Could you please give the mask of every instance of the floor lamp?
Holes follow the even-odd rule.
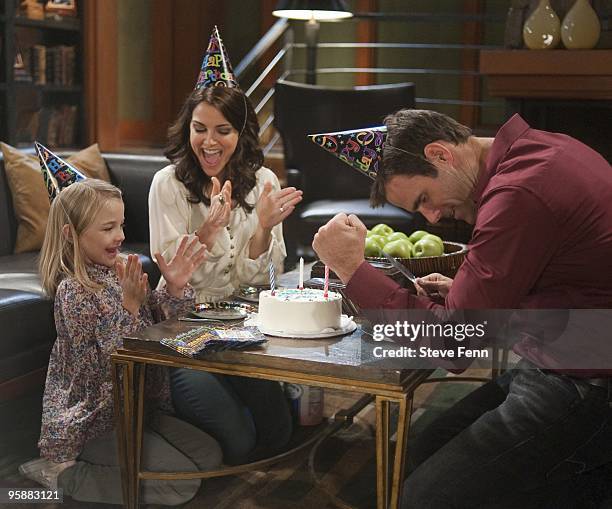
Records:
[[[277,17],[301,20],[306,21],[305,30],[306,58],[306,83],[311,84],[316,84],[316,64],[318,37],[320,21],[329,21],[349,18],[354,15],[348,10],[344,0],[280,0],[272,14]]]

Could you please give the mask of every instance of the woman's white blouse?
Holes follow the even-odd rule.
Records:
[[[207,257],[204,263],[195,271],[190,282],[196,292],[196,302],[210,302],[227,298],[235,292],[241,284],[267,284],[269,280],[269,262],[273,262],[277,274],[281,273],[286,252],[282,231],[282,224],[275,226],[272,231],[270,244],[267,250],[256,259],[249,259],[250,241],[259,223],[255,208],[251,213],[247,213],[239,206],[231,211],[229,225],[220,232],[212,249],[207,250]],[[161,253],[167,262],[173,257],[183,236],[187,234],[192,235],[203,223],[208,216],[210,207],[202,203],[194,204],[188,201],[189,191],[175,176],[175,166],[170,164],[155,174],[149,194],[149,220],[151,253]],[[275,173],[262,166],[256,173],[256,185],[247,196],[245,201],[255,206],[266,182],[272,182],[274,192],[281,188]],[[157,288],[166,284],[162,277]]]

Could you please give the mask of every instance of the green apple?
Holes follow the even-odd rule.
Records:
[[[391,242],[397,240],[403,239],[404,240],[409,240],[407,235],[405,233],[401,232],[395,232],[390,235],[386,237],[386,243]]]
[[[364,252],[365,256],[373,257],[377,257],[381,256],[381,251],[385,243],[385,238],[379,235],[373,234],[369,237],[366,237],[365,242],[365,247]]]
[[[439,256],[443,254],[443,248],[437,241],[427,238],[423,238],[414,244],[412,252],[412,256],[416,258],[432,256]]]
[[[394,257],[401,258],[410,258],[411,256],[413,245],[406,239],[399,239],[386,243],[382,250],[383,251]]]
[[[412,233],[409,237],[410,242],[414,244],[417,242],[423,237],[428,234],[428,232],[421,230],[417,230]]]
[[[428,233],[428,234],[422,237],[423,238],[434,240],[439,243],[439,244],[442,248],[442,249],[444,253],[444,244],[442,239],[438,236],[431,234]]]
[[[377,242],[380,248],[384,247],[385,244],[387,240],[387,237],[382,235],[377,234],[373,234],[369,237],[372,239]]]
[[[385,236],[385,237],[390,235],[395,232],[394,231],[391,227],[385,224],[377,224],[372,228],[372,232],[379,235]]]

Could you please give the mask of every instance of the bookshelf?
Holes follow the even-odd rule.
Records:
[[[29,19],[19,8],[20,0],[2,0],[0,7],[0,119],[0,140],[19,147],[32,146],[35,139],[52,148],[79,147],[85,143],[84,122],[83,52],[82,7],[83,2],[77,2],[77,16],[39,19]]]

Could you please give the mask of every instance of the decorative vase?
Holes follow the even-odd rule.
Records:
[[[601,26],[597,14],[591,6],[588,0],[576,0],[576,1],[563,20],[561,28],[561,34],[563,43],[567,49],[590,49],[596,46],[600,36]]]
[[[551,49],[556,47],[560,40],[560,20],[551,6],[549,0],[540,0],[539,4],[525,23],[523,30],[523,39],[527,47],[531,49]]]

